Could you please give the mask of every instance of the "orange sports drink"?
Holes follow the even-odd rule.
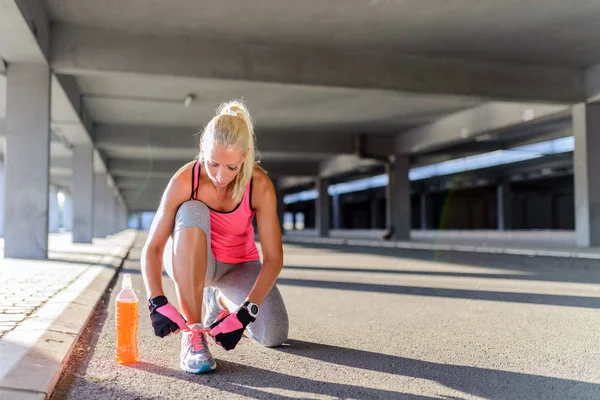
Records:
[[[121,291],[118,295],[116,301],[116,314],[115,318],[116,332],[116,343],[115,358],[118,363],[132,363],[138,361],[138,345],[137,341],[138,323],[138,299],[132,287],[131,274],[125,274],[123,278]]]

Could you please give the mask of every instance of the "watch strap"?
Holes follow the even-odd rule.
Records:
[[[258,315],[259,309],[258,305],[255,303],[249,301],[245,301],[242,305],[242,307],[246,308],[251,316],[255,317]]]

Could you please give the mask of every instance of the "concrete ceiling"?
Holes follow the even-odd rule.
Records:
[[[600,7],[592,1],[536,0],[373,0],[289,1],[127,0],[46,0],[44,9],[13,0],[0,0],[0,6],[7,3],[10,16],[0,19],[0,51],[8,61],[45,60],[53,68],[52,117],[53,142],[52,181],[70,186],[69,164],[73,145],[93,140],[98,168],[107,168],[131,209],[156,208],[167,178],[182,164],[196,156],[199,132],[221,102],[243,97],[255,120],[260,155],[277,177],[292,176],[287,182],[305,182],[307,174],[345,174],[398,151],[440,158],[475,151],[483,134],[494,132],[490,145],[503,145],[516,139],[515,126],[522,125],[532,129],[538,122],[522,118],[525,110],[543,110],[544,123],[568,117],[570,104],[600,95],[600,46]],[[38,49],[31,46],[27,23],[13,23],[19,11],[47,30],[47,35],[37,35]],[[187,94],[197,97],[188,108],[182,104]],[[3,24],[18,30],[18,35],[2,29]],[[0,122],[5,107],[0,96]]]
[[[216,107],[222,102],[237,98],[243,99],[248,105],[256,124],[256,132],[277,130],[281,132],[312,131],[326,134],[351,131],[395,134],[404,129],[432,121],[449,113],[479,104],[483,100],[467,97],[402,93],[379,90],[365,90],[257,82],[118,75],[80,76],[77,80],[86,105],[94,120],[104,123],[148,125],[165,125],[188,126],[199,130],[214,116]],[[184,107],[183,100],[190,92],[197,97],[190,107]]]
[[[531,63],[577,67],[588,66],[600,62],[600,9],[596,1],[582,0],[451,0],[343,0],[323,1],[319,0],[285,1],[261,0],[257,1],[231,0],[214,1],[182,0],[175,2],[168,0],[107,0],[100,2],[93,0],[46,0],[52,20],[76,25],[160,36],[203,36],[211,39],[236,42],[241,40],[257,44],[334,48],[379,53],[393,51],[427,55],[438,55],[513,63]]]

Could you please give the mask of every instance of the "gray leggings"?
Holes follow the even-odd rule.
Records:
[[[182,204],[178,210],[176,215],[173,233],[183,228],[190,227],[197,227],[206,233],[208,252],[207,268],[205,278],[205,286],[212,286],[220,291],[223,299],[230,310],[234,310],[245,301],[256,280],[262,266],[260,260],[252,261],[236,264],[229,264],[216,261],[211,249],[210,226],[210,215],[208,207],[200,201],[192,200]],[[281,294],[275,284],[261,305],[259,314],[256,320],[248,325],[247,334],[256,341],[267,347],[279,346],[287,339],[289,327],[288,315]],[[170,238],[165,249],[163,260],[163,266],[170,277],[174,280],[172,268],[172,238]]]

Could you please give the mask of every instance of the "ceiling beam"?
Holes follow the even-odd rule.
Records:
[[[300,132],[258,131],[256,135],[256,145],[260,153],[268,157],[268,153],[289,153],[313,155],[338,155],[343,154],[352,155],[364,150],[366,157],[383,157],[393,153],[395,136],[384,135],[345,133]],[[189,159],[197,153],[200,139],[196,129],[189,127],[149,126],[138,126],[103,124],[98,124],[95,129],[94,140],[96,147],[110,153],[123,154],[136,152],[146,154],[147,159],[158,153],[162,156],[171,154],[173,158]],[[356,139],[360,137],[363,139],[358,143]]]
[[[82,93],[74,76],[58,75],[54,74],[54,78],[59,83],[58,87],[64,92],[64,96],[66,97],[74,112],[78,117],[78,121],[82,126],[86,134],[85,137],[77,138],[73,138],[73,143],[89,143],[93,129],[93,121],[91,116],[82,101]],[[60,123],[60,120],[55,122]]]
[[[583,73],[577,69],[524,65],[511,65],[460,59],[392,54],[367,55],[331,49],[288,47],[261,44],[219,43],[212,38],[178,37],[158,37],[154,35],[141,35],[58,23],[52,25],[52,68],[59,73],[77,75],[128,73],[182,77],[252,81],[269,83],[402,91],[415,93],[452,94],[520,101],[547,101],[566,102],[581,101],[584,97]]]
[[[319,175],[322,177],[333,178],[341,176],[360,174],[366,171],[368,171],[382,165],[381,161],[370,159],[362,159],[357,156],[340,155],[329,159],[320,163],[319,170]]]
[[[98,148],[108,151],[119,151],[149,148],[159,150],[177,150],[198,152],[200,136],[196,134],[197,130],[192,128],[180,127],[136,126],[98,124],[95,133],[95,143]],[[256,132],[256,145],[261,152],[283,152],[306,153],[335,154],[352,153],[354,149],[353,134],[334,134],[324,135],[318,132],[302,133],[288,133],[277,131],[279,132]]]
[[[585,83],[586,95],[588,101],[592,102],[596,102],[600,101],[600,63],[585,70],[584,75],[585,79]]]
[[[566,137],[573,136],[572,124],[565,124],[562,126],[556,125],[557,129],[552,130],[529,137],[510,140],[500,141],[496,138],[488,142],[471,142],[456,146],[442,149],[433,152],[413,154],[411,161],[411,167],[423,166],[451,160],[500,150],[504,150],[527,145]]]
[[[412,181],[411,184],[417,191],[427,191],[429,187],[436,186],[442,188],[452,183],[457,186],[475,184],[483,181],[486,185],[490,185],[498,183],[502,181],[512,181],[529,179],[533,176],[541,177],[545,174],[550,175],[558,170],[565,170],[573,167],[573,153],[564,153],[551,155],[536,159],[522,161],[502,166],[496,166],[446,175],[438,176]]]
[[[123,177],[153,179],[157,179],[164,178],[169,179],[185,164],[177,161],[149,160],[111,159],[108,160],[108,166],[110,173],[116,178]]]
[[[33,63],[46,64],[48,59],[50,46],[49,19],[43,2],[34,1],[0,0],[0,54],[7,63]]]
[[[146,187],[152,187],[156,188],[158,187],[164,189],[168,185],[170,178],[154,177],[147,178],[135,177],[116,177],[114,181],[115,185],[121,189],[128,190],[140,190]]]
[[[109,170],[118,183],[118,178],[164,179],[169,179],[186,163],[175,161],[153,160],[108,159]],[[273,161],[260,163],[270,176],[316,176],[319,171],[319,166],[318,162],[286,161],[279,162]]]
[[[159,197],[138,196],[130,193],[123,196],[123,198],[127,207],[130,212],[152,211],[156,211],[159,207],[161,198]]]
[[[483,105],[464,111],[458,112],[442,118],[435,122],[397,135],[395,148],[398,153],[419,153],[437,150],[456,145],[462,142],[474,140],[477,136],[512,128],[531,126],[544,122],[563,119],[571,113],[570,106],[564,105],[531,104],[521,103],[490,102]]]

